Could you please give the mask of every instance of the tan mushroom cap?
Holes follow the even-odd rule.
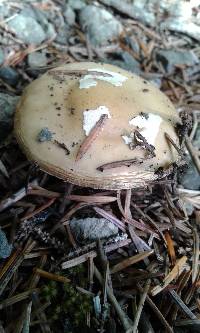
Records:
[[[141,78],[133,74],[112,65],[85,62],[87,63],[79,63],[67,64],[49,71],[33,82],[26,88],[17,107],[15,122],[15,131],[17,140],[29,159],[37,163],[41,169],[50,174],[78,185],[106,189],[116,189],[140,187],[157,178],[155,171],[160,167],[167,168],[178,159],[177,152],[167,140],[164,134],[166,132],[178,146],[178,139],[174,126],[180,121],[175,109],[169,99],[153,85]],[[144,122],[144,117],[159,115],[161,123],[148,123],[150,134],[154,135],[155,157],[144,160],[141,164],[124,165],[100,171],[96,169],[102,165],[113,162],[134,159],[143,159],[146,155],[146,151],[139,146],[132,150],[122,136],[130,137],[136,128],[142,135],[144,128],[139,128],[129,123],[133,118],[140,117]],[[86,119],[85,115],[97,114],[99,110],[106,110],[109,114],[102,129],[97,137],[79,160],[75,160],[80,147],[87,136],[90,136],[91,132],[86,133],[86,127],[91,125],[90,120]],[[50,141],[39,142],[38,137],[43,129],[48,129],[52,136]],[[96,124],[98,119],[95,120],[93,128]]]

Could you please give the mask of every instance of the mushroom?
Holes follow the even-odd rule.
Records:
[[[180,120],[178,115],[170,100],[151,83],[133,74],[115,66],[97,63],[87,62],[67,64],[50,70],[30,84],[25,90],[18,104],[15,119],[15,131],[17,140],[22,149],[30,160],[37,163],[41,169],[50,174],[77,185],[103,189],[125,189],[145,186],[158,178],[158,170],[168,170],[179,158],[175,145],[179,146],[179,141],[175,129]],[[166,133],[171,139],[172,145],[166,137]]]

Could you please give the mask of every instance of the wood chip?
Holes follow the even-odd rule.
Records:
[[[88,196],[82,195],[69,195],[65,197],[66,199],[74,201],[90,203],[97,203],[101,204],[110,203],[116,201],[117,199],[116,197],[108,196],[92,195]]]
[[[112,274],[122,270],[142,260],[143,260],[152,254],[155,251],[151,250],[153,251],[145,251],[143,252],[126,259],[115,265],[110,269],[110,271]]]

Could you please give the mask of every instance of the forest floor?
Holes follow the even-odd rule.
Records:
[[[200,332],[200,272],[199,249],[200,214],[200,50],[200,7],[197,1],[137,1],[104,0],[90,1],[76,0],[0,1],[0,333],[57,332],[106,332],[110,333],[121,332],[163,332]],[[184,153],[184,167],[174,168],[174,172],[144,189],[113,191],[103,191],[78,187],[48,175],[32,165],[21,152],[12,131],[15,107],[25,87],[48,69],[63,63],[90,61],[114,64],[141,76],[154,84],[170,98],[179,113],[192,120],[192,128],[186,129],[182,146]],[[96,236],[89,234],[84,238],[78,237],[70,225],[73,218],[81,220],[83,225],[92,217]],[[105,238],[103,218],[109,223],[118,224],[117,232]]]

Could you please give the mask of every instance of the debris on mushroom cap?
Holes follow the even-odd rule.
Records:
[[[100,106],[96,109],[88,110],[83,112],[83,128],[85,132],[86,135],[88,136],[91,130],[95,125],[100,118],[102,114],[103,116],[104,114],[108,115],[108,118],[111,118],[111,116],[107,107],[103,106]]]
[[[99,80],[100,80],[111,83],[112,85],[117,86],[122,86],[122,83],[127,80],[127,77],[122,75],[119,73],[99,68],[95,68],[93,69],[88,69],[88,73],[93,72],[93,73],[85,75],[84,77],[79,80],[79,85],[80,89],[87,89],[93,86],[96,86]]]
[[[34,81],[27,87],[18,104],[15,119],[15,131],[18,142],[30,160],[37,162],[41,169],[50,174],[79,185],[96,188],[113,189],[128,188],[144,186],[150,181],[156,180],[158,176],[156,171],[162,168],[166,170],[178,159],[178,152],[166,137],[165,132],[178,147],[179,145],[178,137],[174,128],[180,121],[175,109],[168,98],[150,83],[135,75],[112,65],[93,63],[92,62],[67,64],[49,71],[38,79]]]
[[[154,145],[156,137],[157,137],[160,127],[160,125],[163,120],[161,116],[151,113],[149,113],[147,118],[143,115],[139,115],[135,117],[129,121],[129,124],[134,126],[140,129],[143,136],[145,137],[149,144],[150,144]]]

